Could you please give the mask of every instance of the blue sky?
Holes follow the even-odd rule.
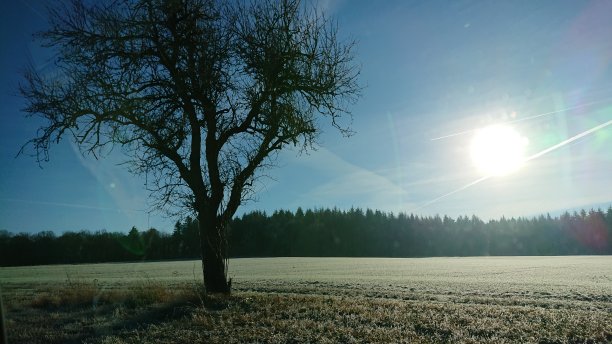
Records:
[[[528,162],[520,170],[505,176],[491,178],[462,189],[480,178],[470,159],[469,145],[475,129],[488,125],[511,122],[512,127],[528,140],[527,156],[536,154],[612,119],[612,2],[606,1],[321,1],[316,5],[337,19],[342,33],[358,40],[357,59],[362,66],[361,82],[365,85],[362,99],[352,108],[354,136],[345,139],[331,127],[324,127],[320,148],[306,155],[287,150],[279,156],[277,169],[269,170],[255,201],[245,204],[239,211],[328,207],[357,207],[429,215],[477,215],[485,219],[551,213],[585,207],[608,207],[612,202],[612,126],[606,126]],[[33,157],[14,157],[22,144],[35,135],[40,120],[23,118],[23,101],[15,95],[21,70],[29,60],[43,69],[48,55],[31,37],[32,32],[46,28],[44,1],[22,0],[0,3],[0,212],[0,228],[12,231],[127,230],[134,225],[142,229],[150,226],[169,231],[176,219],[149,212],[143,178],[131,176],[119,165],[120,154],[101,160],[82,156],[67,140],[52,148],[49,162],[39,167]],[[463,133],[438,140],[431,140],[456,133]]]

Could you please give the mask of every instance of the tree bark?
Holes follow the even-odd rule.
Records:
[[[226,252],[224,239],[225,229],[224,225],[218,220],[216,216],[208,216],[205,211],[200,211],[198,216],[200,240],[202,255],[202,265],[204,284],[207,293],[219,293],[230,294],[230,286],[227,279],[225,266]]]

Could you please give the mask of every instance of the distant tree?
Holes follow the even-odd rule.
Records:
[[[153,181],[150,187],[157,208],[185,210],[197,214],[204,281],[207,292],[230,292],[227,280],[227,225],[243,201],[250,198],[262,169],[272,165],[278,151],[291,145],[304,149],[312,147],[320,130],[320,115],[328,117],[333,125],[344,133],[350,132],[341,118],[348,113],[346,106],[355,100],[360,90],[356,81],[360,70],[353,62],[353,41],[341,42],[335,25],[314,9],[309,10],[297,0],[267,0],[250,2],[213,0],[121,0],[101,3],[97,1],[74,0],[68,5],[61,5],[50,11],[51,28],[39,35],[45,44],[57,53],[55,73],[42,76],[33,66],[25,74],[25,82],[20,89],[27,102],[26,113],[48,120],[31,142],[40,160],[47,160],[49,146],[66,137],[72,139],[83,151],[96,157],[106,154],[114,144],[123,147],[133,172],[148,175]]]
[[[43,231],[31,236],[33,243],[33,253],[32,251],[33,259],[38,262],[43,261],[55,262],[56,258],[55,255],[57,250],[55,243],[55,236],[54,232],[50,231]]]
[[[182,258],[184,250],[184,227],[180,220],[178,220],[175,225],[173,230],[172,237],[172,245],[174,249],[174,258]]]
[[[605,219],[607,231],[608,246],[609,252],[612,252],[612,206],[610,206],[606,212]]]
[[[133,226],[126,237],[122,237],[119,241],[124,250],[125,253],[128,259],[140,259],[144,257],[145,253],[145,244],[143,238],[141,234],[135,226]],[[92,250],[87,250],[88,252],[92,252]]]
[[[142,234],[145,250],[145,257],[149,259],[159,259],[162,253],[163,253],[163,249],[161,243],[161,238],[160,234],[158,230],[154,228],[151,228]]]
[[[6,230],[0,230],[0,266],[7,265],[9,264],[10,260],[10,255],[12,234]]]

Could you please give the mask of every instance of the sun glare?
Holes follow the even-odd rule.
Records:
[[[519,169],[523,164],[525,160],[524,154],[527,143],[527,139],[519,134],[514,128],[504,125],[494,125],[477,130],[471,142],[470,151],[472,160],[479,172],[486,176],[503,176],[511,173]]]

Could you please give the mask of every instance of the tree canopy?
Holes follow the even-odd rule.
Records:
[[[261,170],[274,164],[275,153],[289,145],[304,149],[312,148],[326,116],[332,125],[348,134],[349,129],[341,119],[349,113],[348,106],[358,98],[360,88],[357,82],[359,67],[354,61],[354,42],[340,40],[336,24],[314,9],[310,9],[298,0],[235,2],[208,0],[121,0],[91,4],[83,0],[74,0],[68,5],[61,5],[50,10],[50,28],[39,34],[43,44],[56,52],[54,73],[42,76],[34,67],[27,70],[21,92],[27,101],[26,113],[45,118],[46,123],[30,143],[39,159],[47,160],[50,146],[66,137],[77,143],[84,153],[101,156],[117,145],[123,148],[131,172],[148,176],[155,207],[163,209],[182,210],[196,214],[200,224],[200,236],[205,284],[209,291],[228,291],[226,280],[226,225],[243,201],[251,197]]]

